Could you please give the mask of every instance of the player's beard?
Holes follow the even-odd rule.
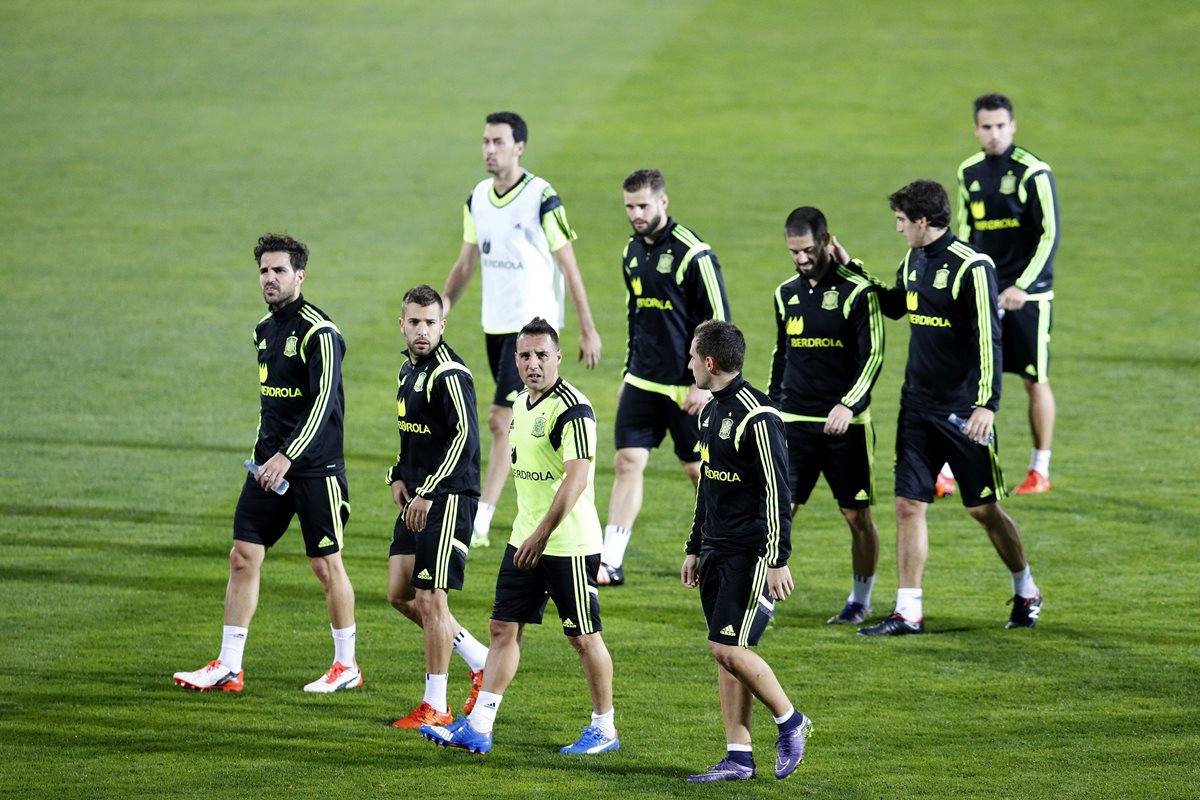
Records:
[[[660,214],[646,221],[646,224],[643,230],[638,230],[637,226],[631,222],[631,226],[637,235],[648,238],[652,238],[658,232],[663,221],[663,216]]]

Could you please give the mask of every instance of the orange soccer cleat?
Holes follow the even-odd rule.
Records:
[[[1015,490],[1014,494],[1021,495],[1047,493],[1051,488],[1051,484],[1048,477],[1035,470],[1030,469],[1026,478]]]
[[[439,726],[444,726],[453,722],[453,717],[448,710],[444,712],[438,712],[428,703],[423,701],[420,705],[413,710],[409,715],[392,723],[392,727],[402,729],[419,729],[422,725]]]
[[[464,716],[469,716],[475,705],[482,686],[483,671],[482,669],[477,672],[471,670],[470,675],[471,688],[463,709]]]
[[[954,479],[945,475],[944,473],[939,472],[936,479],[935,486],[935,493],[938,498],[945,497],[955,494],[956,486]]]

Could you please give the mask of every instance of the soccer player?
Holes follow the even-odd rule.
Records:
[[[571,227],[558,194],[547,181],[524,170],[519,163],[527,145],[527,124],[513,112],[496,112],[486,117],[482,146],[485,169],[491,176],[476,184],[464,207],[463,241],[458,258],[448,274],[442,293],[447,313],[457,303],[478,266],[482,264],[482,319],[491,371],[496,386],[487,421],[493,438],[481,498],[474,522],[473,546],[488,546],[491,520],[508,476],[509,431],[514,400],[521,387],[513,355],[517,331],[530,319],[539,315],[561,329],[564,319],[564,289],[571,296],[580,328],[580,359],[591,369],[600,361],[601,341],[592,318],[583,281],[571,243],[578,236]]]
[[[590,693],[593,712],[578,741],[559,750],[566,754],[592,754],[619,749],[612,697],[612,661],[602,638],[596,574],[599,565],[600,527],[594,504],[595,415],[587,398],[558,376],[562,356],[556,330],[545,319],[536,318],[522,327],[516,342],[516,366],[525,389],[515,399],[511,445],[512,470],[517,492],[518,511],[498,575],[490,631],[490,644],[482,690],[471,714],[446,726],[421,726],[422,735],[439,745],[486,754],[492,747],[494,723],[504,692],[517,673],[524,625],[541,623],[548,598],[554,600],[564,632],[578,654]]]
[[[884,326],[875,285],[858,270],[850,268],[850,257],[829,232],[826,218],[819,209],[803,206],[792,211],[785,222],[785,239],[797,274],[776,288],[774,298],[777,333],[768,394],[781,410],[786,426],[793,515],[797,506],[806,503],[820,475],[824,474],[851,532],[853,579],[851,593],[842,610],[827,621],[831,624],[860,624],[868,618],[879,550],[879,534],[872,518],[874,433],[869,407],[871,393],[884,357]]]
[[[328,693],[362,686],[363,678],[355,656],[354,592],[342,561],[343,533],[350,511],[343,450],[344,410],[342,371],[345,343],[338,329],[326,314],[301,296],[309,253],[305,244],[289,236],[269,233],[259,239],[254,250],[262,294],[270,311],[256,326],[252,342],[257,354],[261,406],[254,462],[260,466],[245,479],[234,515],[230,573],[225,600],[223,639],[219,657],[196,671],[174,673],[175,684],[199,691],[241,692],[244,687],[243,654],[249,626],[258,602],[261,567],[268,549],[283,536],[293,517],[298,517],[310,565],[323,587],[334,640],[334,662],[324,675],[304,687],[305,692]],[[286,491],[278,493],[286,476]]]
[[[708,646],[718,665],[718,683],[728,754],[705,772],[687,777],[689,782],[751,779],[756,775],[751,742],[752,698],[758,698],[770,711],[778,727],[775,777],[787,778],[803,759],[805,743],[812,730],[811,720],[794,708],[768,663],[749,647],[757,644],[774,612],[774,604],[789,597],[794,585],[787,563],[790,552],[790,503],[784,423],[768,397],[752,387],[741,375],[746,343],[741,332],[729,322],[711,321],[699,325],[690,346],[690,367],[697,385],[713,394],[699,415],[702,467],[693,522],[680,575],[684,587],[699,589],[708,629]]]
[[[444,724],[452,721],[447,700],[448,668],[452,651],[459,653],[470,669],[471,691],[463,711],[470,714],[480,687],[487,651],[453,616],[448,607],[448,590],[461,590],[479,487],[479,437],[473,378],[465,364],[443,339],[445,326],[440,295],[428,285],[418,285],[404,294],[400,326],[407,346],[406,359],[398,375],[397,409],[400,446],[397,460],[386,476],[395,504],[402,509],[396,521],[390,553],[387,597],[393,606],[423,629],[426,679],[424,701],[407,716],[394,722],[393,727],[414,729],[423,724]]]
[[[1050,491],[1049,470],[1056,404],[1048,379],[1053,269],[1059,238],[1057,194],[1051,168],[1029,151],[1013,144],[1017,125],[1009,98],[1001,94],[985,94],[974,100],[974,132],[983,150],[964,160],[958,169],[958,235],[995,262],[999,295],[1003,348],[1003,371],[1021,375],[1029,398],[1029,417],[1033,446],[1028,475],[1015,490],[1015,494],[1035,494]]]
[[[687,367],[689,343],[696,326],[707,319],[729,320],[729,307],[721,269],[715,253],[702,239],[667,215],[669,201],[662,173],[656,169],[641,169],[628,174],[623,183],[624,205],[633,233],[623,252],[623,273],[626,287],[628,336],[623,381],[619,389],[615,430],[615,472],[597,582],[602,586],[624,584],[623,557],[643,501],[643,478],[651,450],[660,444],[670,429],[675,453],[695,488],[700,473],[695,417],[710,395],[696,386]]]
[[[903,234],[910,249],[899,266],[897,284],[880,295],[882,313],[894,319],[906,315],[912,327],[896,437],[895,487],[898,583],[895,613],[875,625],[857,630],[863,636],[891,636],[923,633],[922,577],[928,550],[927,508],[934,496],[934,481],[939,465],[949,462],[957,477],[963,504],[986,531],[999,556],[1011,572],[1014,596],[1008,627],[1035,627],[1041,612],[1042,596],[1032,577],[1016,524],[998,503],[1005,491],[992,428],[1001,390],[999,321],[996,312],[996,275],[990,258],[959,241],[949,232],[950,206],[944,187],[934,181],[916,180],[889,196],[898,232]]]

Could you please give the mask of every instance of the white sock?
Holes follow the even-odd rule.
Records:
[[[424,701],[437,711],[443,713],[448,712],[447,694],[448,674],[426,674]]]
[[[773,716],[774,721],[778,725],[782,724],[788,720],[795,712],[794,706],[790,704],[788,710],[782,715],[778,717]]]
[[[853,588],[849,600],[853,602],[857,602],[861,604],[865,607],[869,607],[872,592],[875,579],[875,575],[867,576],[853,575]]]
[[[625,551],[631,538],[632,532],[630,528],[610,524],[605,527],[604,537],[601,554],[601,562],[610,566],[618,567],[622,565]]]
[[[335,649],[334,661],[349,667],[356,667],[355,653],[356,625],[341,629],[335,629],[331,626]]]
[[[940,474],[947,478],[952,480],[954,479],[954,475],[950,466],[948,463],[944,463],[941,468]]]
[[[1014,594],[1018,595],[1024,598],[1030,598],[1035,597],[1040,593],[1032,578],[1030,566],[1027,564],[1025,568],[1018,572],[1012,572],[1012,581]]]
[[[1048,478],[1050,473],[1049,471],[1051,454],[1051,450],[1042,450],[1034,448],[1031,455],[1030,469],[1039,473],[1043,476]]]
[[[468,718],[469,724],[477,731],[481,733],[488,733],[492,731],[497,713],[502,700],[502,695],[481,691],[479,695],[475,706]]]
[[[476,534],[486,536],[489,532],[492,519],[496,509],[496,506],[480,501],[478,506],[473,525],[473,529]]]
[[[922,589],[918,588],[898,588],[895,612],[903,617],[906,621],[917,622],[923,619]]]
[[[753,747],[749,744],[731,743],[727,743],[727,752],[740,752],[753,753]]]
[[[453,644],[453,651],[462,657],[472,672],[480,672],[484,667],[488,652],[487,648],[478,641],[464,628],[459,631],[455,637]]]
[[[592,713],[592,718],[591,725],[600,729],[606,737],[614,738],[617,734],[614,723],[614,708],[609,708],[608,712],[601,714]]]
[[[242,663],[245,644],[248,633],[248,628],[235,626],[225,625],[223,629],[222,645],[219,658],[222,664],[230,669],[232,673],[236,674],[242,671]]]

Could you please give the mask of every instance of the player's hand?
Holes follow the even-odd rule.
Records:
[[[549,536],[540,536],[536,532],[525,539],[518,548],[513,558],[514,565],[519,569],[526,570],[534,569],[544,552]]]
[[[601,340],[599,334],[595,329],[580,332],[580,347],[579,360],[584,363],[588,369],[594,369],[599,363],[601,356]]]
[[[273,491],[289,470],[292,462],[283,453],[278,452],[265,462],[260,468],[256,476],[257,481],[264,491]]]
[[[824,430],[825,434],[833,436],[840,436],[846,433],[853,415],[852,411],[847,407],[839,403],[830,412],[825,423]]]
[[[681,567],[680,576],[682,585],[687,588],[695,588],[699,582],[699,557],[690,553],[686,557]]]
[[[793,592],[794,584],[788,565],[776,568],[768,568],[767,575],[767,584],[772,597],[777,601],[785,600]]]
[[[1026,302],[1027,292],[1014,285],[1004,290],[999,294],[998,299],[1001,307],[1007,311],[1013,311],[1021,309]]]
[[[829,256],[837,263],[844,266],[850,263],[851,259],[847,251],[840,243],[835,235],[831,234],[829,242],[826,246],[826,250]]]
[[[428,517],[428,513],[432,505],[432,500],[419,496],[414,496],[405,508],[404,517],[406,527],[413,533],[420,533],[425,527]]]
[[[964,426],[963,432],[966,437],[977,444],[986,446],[991,435],[994,422],[994,412],[986,408],[976,407]]]
[[[682,406],[682,410],[689,415],[693,416],[697,416],[711,397],[711,392],[705,389],[701,389],[694,385],[692,385]]]
[[[391,485],[392,494],[395,505],[402,508],[408,503],[411,498],[405,484],[402,480],[396,480]]]

